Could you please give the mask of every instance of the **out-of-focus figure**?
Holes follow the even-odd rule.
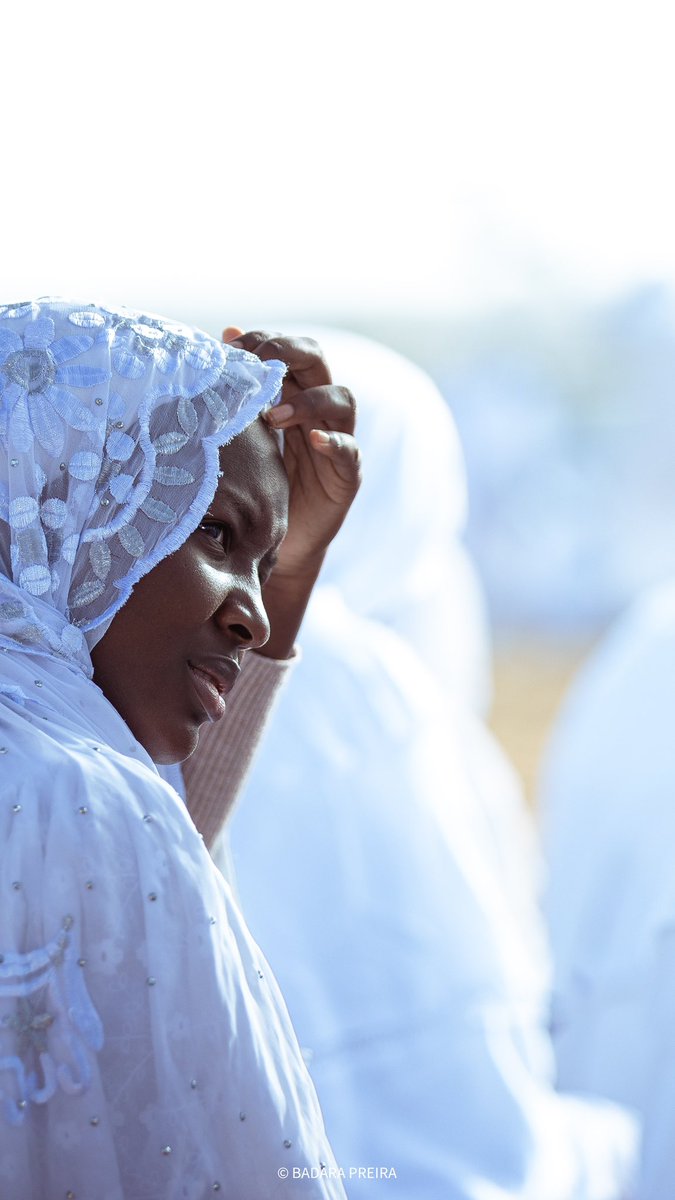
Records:
[[[374,1196],[375,1182],[358,1170],[383,1166],[397,1171],[396,1195],[407,1200],[606,1200],[628,1196],[635,1128],[615,1107],[560,1097],[553,1089],[553,1061],[548,1033],[549,963],[535,899],[538,861],[517,781],[482,721],[489,694],[489,655],[479,587],[459,540],[466,511],[462,457],[449,411],[429,378],[397,354],[354,335],[322,330],[317,336],[329,360],[357,397],[365,482],[339,542],[332,547],[301,631],[303,659],[289,680],[229,829],[236,881],[246,917],[277,973],[319,1093],[327,1127],[352,1200]],[[224,838],[215,857],[227,853]]]
[[[675,799],[675,584],[648,593],[619,620],[582,670],[565,703],[550,746],[543,776],[542,801],[549,866],[547,907],[555,962],[554,1034],[561,1087],[608,1097],[637,1109],[643,1121],[643,1152],[637,1196],[640,1200],[662,1200],[675,1194]]]

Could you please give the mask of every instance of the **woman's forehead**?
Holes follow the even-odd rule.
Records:
[[[221,473],[217,486],[215,500],[221,499],[229,504],[235,503],[242,516],[253,524],[259,524],[261,517],[266,518],[274,527],[285,526],[287,521],[289,485],[280,450],[275,436],[259,419],[220,450]]]

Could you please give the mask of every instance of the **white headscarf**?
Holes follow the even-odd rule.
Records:
[[[342,1196],[341,1182],[321,1178],[332,1164],[316,1102],[277,988],[177,794],[161,781],[147,754],[92,680],[89,653],[139,579],[195,530],[217,486],[218,450],[276,399],[284,369],[155,317],[62,301],[41,300],[0,310],[0,1080],[0,1194],[30,1200],[73,1195],[108,1200],[196,1200],[214,1192],[247,1197]],[[320,1176],[294,1183],[293,1168]]]
[[[91,676],[90,650],[99,641],[136,582],[164,557],[176,550],[196,527],[215,491],[218,468],[218,448],[239,433],[278,392],[284,365],[275,362],[263,368],[251,354],[225,346],[206,335],[152,316],[54,300],[39,300],[0,310],[0,437],[4,452],[0,464],[0,517],[10,528],[0,540],[0,644],[14,648],[18,645],[77,664]]]

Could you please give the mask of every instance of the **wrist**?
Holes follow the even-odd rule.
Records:
[[[292,568],[285,564],[281,568],[276,566],[263,590],[263,601],[270,624],[270,635],[268,641],[259,651],[263,656],[278,659],[286,659],[291,656],[308,602],[323,561],[323,553],[319,557],[308,559]]]

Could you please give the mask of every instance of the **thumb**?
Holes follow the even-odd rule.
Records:
[[[223,331],[222,338],[223,342],[230,342],[235,340],[243,334],[244,330],[237,326],[227,326]]]

